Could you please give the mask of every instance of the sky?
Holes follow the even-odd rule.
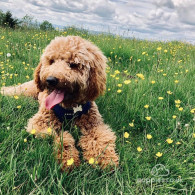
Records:
[[[0,0],[0,10],[5,11],[10,10],[16,18],[21,18],[27,14],[32,16],[40,22],[47,20],[53,24],[63,26],[75,26],[84,28],[91,30],[109,32],[125,36],[142,39],[167,41],[172,40],[177,40],[186,41],[195,44],[195,0]]]

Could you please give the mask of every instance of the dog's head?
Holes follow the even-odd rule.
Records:
[[[106,75],[105,71],[106,65],[106,58],[98,48],[92,43],[77,36],[68,36],[66,37],[58,37],[51,41],[51,42],[46,48],[41,58],[40,62],[35,71],[34,78],[35,82],[37,86],[40,91],[47,89],[48,95],[54,93],[54,92],[59,95],[54,98],[61,98],[62,101],[66,103],[82,103],[82,102],[95,100],[98,96],[104,92],[106,87]]]

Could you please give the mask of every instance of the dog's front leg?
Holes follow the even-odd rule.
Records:
[[[58,161],[58,163],[62,165],[61,168],[66,171],[71,169],[75,166],[78,166],[80,163],[79,157],[79,153],[75,146],[75,142],[71,134],[66,131],[62,133],[62,125],[60,121],[56,118],[53,112],[54,111],[51,111],[40,109],[38,113],[33,116],[28,122],[27,131],[34,134],[39,137],[45,137],[45,135],[50,135],[52,134],[54,138],[55,148],[55,156]]]
[[[83,157],[88,161],[92,158],[94,159],[94,163],[100,164],[99,165],[103,168],[105,168],[109,166],[117,166],[119,160],[118,156],[115,151],[115,143],[116,137],[114,133],[110,128],[109,126],[103,123],[103,120],[99,112],[97,107],[94,102],[92,102],[92,106],[88,113],[89,114],[84,115],[79,119],[75,122],[81,129],[83,135],[81,137],[79,144],[81,147],[83,151]]]
[[[34,134],[37,136],[45,137],[43,136],[48,135],[59,133],[61,131],[62,125],[60,121],[57,118],[52,110],[47,110],[45,107],[45,100],[47,96],[47,92],[45,90],[44,92],[40,92],[38,96],[39,105],[39,109],[37,113],[31,118],[29,120],[26,129],[27,132]]]
[[[88,162],[91,158],[94,159],[94,163],[100,164],[99,165],[103,168],[105,168],[111,166],[117,166],[118,164],[118,157],[115,151],[115,143],[116,137],[109,127],[109,126],[108,126],[104,124],[101,125],[93,128],[85,132],[81,138],[79,144],[81,147],[83,151],[83,156]]]
[[[26,129],[26,131],[39,137],[44,137],[45,135],[49,135],[59,133],[60,129],[61,131],[62,126],[61,122],[58,120],[53,112],[54,111],[49,111],[41,107],[40,106],[39,110],[33,117],[29,119]]]
[[[62,124],[55,115],[53,111],[51,110],[47,110],[45,107],[45,99],[47,94],[45,92],[41,92],[38,97],[40,106],[39,109],[38,113],[37,113],[30,119],[29,120],[27,127],[27,132],[32,133],[39,137],[45,137],[45,135],[53,135],[54,138],[56,158],[61,165],[62,163],[62,170],[69,170],[73,168],[74,166],[78,166],[80,162],[79,157],[79,153],[75,146],[75,142],[71,134],[66,131],[62,133]]]
[[[55,136],[54,138],[54,142],[56,147],[56,157],[58,161],[59,164],[61,164],[61,169],[67,171],[73,169],[74,166],[79,166],[80,162],[79,155],[79,153],[75,146],[75,141],[71,134],[66,131],[62,133],[61,132],[59,136]]]

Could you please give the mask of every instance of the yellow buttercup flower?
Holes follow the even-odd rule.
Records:
[[[129,123],[130,128],[131,127],[134,127],[134,123]]]
[[[117,89],[117,93],[121,93],[123,91],[119,89],[118,91]]]
[[[124,84],[128,84],[132,82],[130,80],[126,80],[125,79]]]
[[[173,93],[171,91],[167,91],[167,94],[171,95]]]
[[[152,135],[150,134],[148,134],[146,135],[147,139],[152,139]]]
[[[149,109],[149,104],[148,106],[147,104],[143,107],[147,109],[148,107]]]
[[[165,98],[161,97],[158,97],[159,100],[163,100]]]
[[[163,48],[159,47],[158,46],[157,51],[159,51]]]
[[[47,130],[48,133],[51,133],[52,131],[53,130],[49,127]]]
[[[190,111],[193,115],[195,113],[195,108]]]
[[[175,101],[176,104],[180,104],[182,102],[179,100],[180,99],[176,100]]]
[[[152,117],[148,116],[144,118],[146,118],[146,120],[151,120],[151,118]]]
[[[182,111],[183,111],[183,107],[181,107],[177,110]]]
[[[173,143],[173,140],[171,138],[167,138],[169,139],[166,139],[167,143],[169,144]]]
[[[127,132],[124,133],[124,138],[129,138],[129,133]]]
[[[95,161],[94,158],[90,158],[89,160],[89,164],[94,164]]]
[[[177,80],[174,81],[176,84],[180,82]]]
[[[25,144],[27,141],[26,137],[24,140]]]
[[[74,162],[74,159],[72,158],[68,160],[67,161],[67,166],[71,166]]]
[[[118,87],[122,87],[122,84],[118,84]]]
[[[153,84],[157,83],[153,80],[150,82]]]
[[[142,151],[142,148],[141,147],[137,147],[137,151],[140,152]]]
[[[18,96],[14,96],[14,97],[16,100],[20,98]]]
[[[156,153],[157,158],[158,157],[160,157],[164,154],[160,152]]]
[[[20,109],[21,107],[21,105],[17,106],[17,109]]]
[[[143,80],[145,79],[143,74],[137,74],[135,75]]]
[[[31,131],[31,134],[35,134],[36,132],[35,128],[34,130],[33,128]]]
[[[175,115],[173,115],[172,118],[174,119],[178,116]]]
[[[121,72],[119,70],[115,70],[115,74],[119,74]]]

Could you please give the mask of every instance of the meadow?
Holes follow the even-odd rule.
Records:
[[[195,154],[194,150],[195,132],[195,46],[180,42],[153,42],[145,40],[128,39],[107,34],[91,34],[84,30],[77,30],[73,28],[69,28],[63,31],[17,30],[0,28],[0,86],[16,85],[32,79],[34,68],[38,65],[41,54],[48,43],[56,36],[78,35],[95,43],[104,53],[108,59],[107,76],[107,89],[104,95],[98,98],[96,102],[106,123],[110,125],[117,136],[117,151],[120,157],[120,166],[113,171],[96,168],[83,160],[81,166],[70,173],[61,172],[60,168],[53,156],[53,142],[51,136],[45,139],[37,138],[25,131],[27,120],[38,111],[38,102],[32,98],[18,97],[5,97],[0,94],[0,194],[100,194],[193,194],[195,183]],[[76,140],[79,140],[80,133],[78,129],[72,127],[70,131]],[[165,168],[154,174],[155,169],[159,164]]]

